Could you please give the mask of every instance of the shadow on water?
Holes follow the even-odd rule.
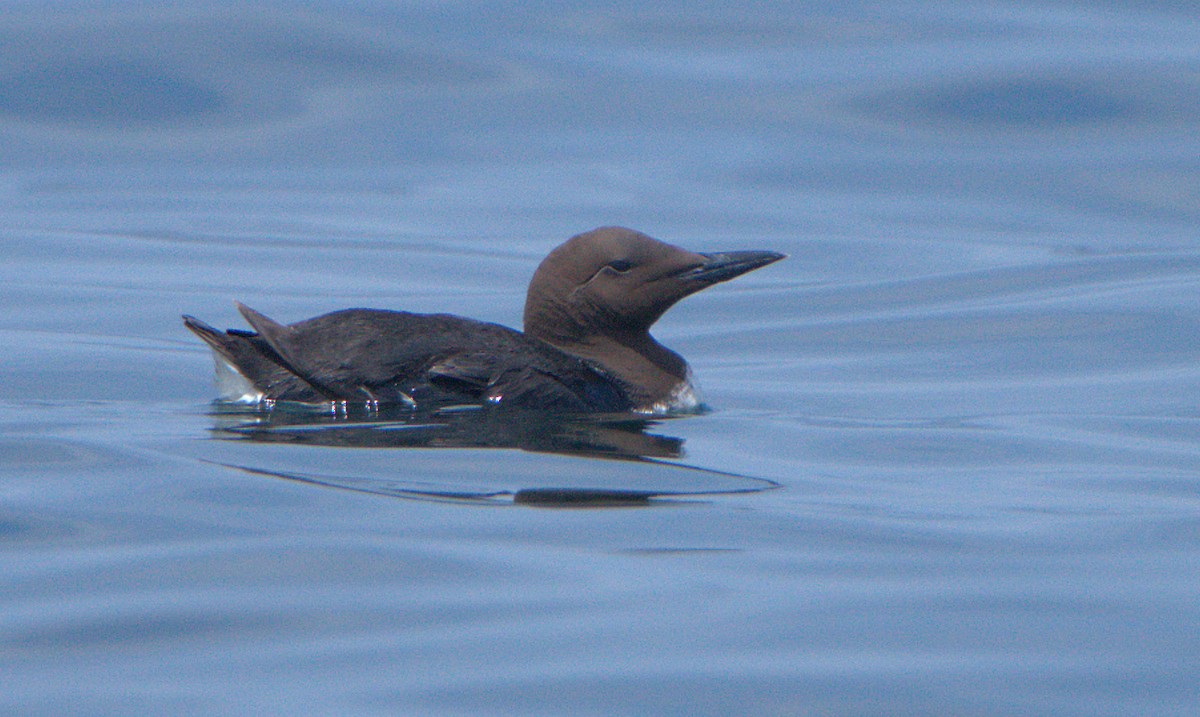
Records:
[[[476,407],[419,412],[404,408],[365,408],[337,404],[320,409],[279,404],[272,408],[253,408],[217,403],[212,411],[214,436],[219,440],[311,448],[404,449],[504,449],[574,458],[599,459],[582,472],[543,470],[535,476],[509,472],[479,454],[460,466],[462,479],[454,481],[370,476],[331,474],[276,467],[253,467],[240,462],[212,461],[248,473],[361,492],[414,499],[518,504],[551,507],[638,506],[665,499],[758,492],[779,486],[774,481],[675,462],[682,458],[684,439],[650,432],[666,420],[627,415],[588,415],[488,410]],[[479,476],[494,471],[495,478]]]

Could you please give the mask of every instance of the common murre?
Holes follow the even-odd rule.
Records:
[[[573,237],[552,251],[539,265],[528,287],[524,312],[524,333],[503,326],[445,314],[424,314],[372,309],[346,309],[288,325],[280,324],[240,303],[236,306],[254,330],[218,330],[186,314],[183,323],[213,349],[219,372],[224,371],[223,398],[243,401],[350,402],[409,405],[424,408],[471,404],[580,412],[632,412],[658,414],[694,409],[699,403],[685,360],[650,336],[649,329],[668,308],[687,295],[785,258],[784,254],[767,251],[693,253],[623,227],[602,227]]]

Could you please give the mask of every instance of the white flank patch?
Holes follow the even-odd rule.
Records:
[[[233,402],[251,404],[259,404],[265,396],[256,386],[226,359],[214,351],[215,377],[217,389],[221,399]]]
[[[692,382],[690,370],[687,378],[675,386],[666,400],[655,403],[648,407],[643,407],[636,410],[637,413],[662,416],[668,415],[694,413],[702,407],[702,398],[699,391]]]

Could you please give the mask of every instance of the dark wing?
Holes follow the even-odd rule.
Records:
[[[239,303],[238,309],[288,370],[329,397],[340,400],[374,400],[390,403],[430,402],[477,401],[495,371],[492,345],[522,335],[509,329],[458,317],[363,309],[348,309],[285,326]]]
[[[446,356],[429,367],[427,374],[431,383],[475,397],[478,401],[512,407],[569,412],[603,411],[608,412],[623,412],[632,408],[624,392],[612,381],[580,360],[553,349],[546,351],[538,344],[523,342],[515,346],[510,344],[487,353],[461,352]]]
[[[495,378],[489,386],[487,397],[489,401],[516,408],[573,412],[624,412],[632,409],[632,405],[624,392],[617,384],[574,357],[567,357],[564,361],[555,360],[510,367]]]
[[[506,327],[453,316],[361,309],[343,310],[290,325],[281,324],[239,303],[239,311],[258,333],[231,331],[219,332],[188,316],[185,323],[261,389],[268,398],[311,402],[331,400],[374,401],[432,406],[459,403],[486,403],[569,411],[623,411],[631,407],[623,391],[610,379],[581,360]]]

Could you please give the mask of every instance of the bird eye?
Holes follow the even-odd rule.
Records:
[[[607,266],[615,271],[619,273],[623,273],[629,270],[633,266],[631,262],[624,260],[618,259],[609,262]]]

